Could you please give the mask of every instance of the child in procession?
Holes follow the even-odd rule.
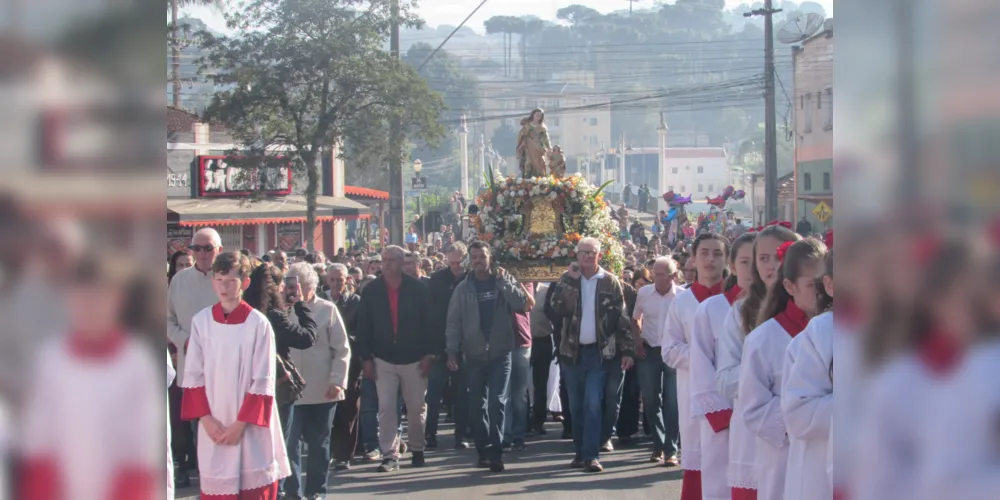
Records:
[[[782,379],[781,407],[789,440],[789,446],[785,485],[785,497],[803,500],[830,500],[833,496],[832,482],[827,470],[833,407],[833,340],[834,336],[833,301],[833,251],[826,254],[824,272],[816,284],[819,315],[811,319],[805,330],[793,338],[787,349]]]
[[[739,382],[745,338],[757,325],[757,317],[769,289],[778,283],[778,268],[777,249],[784,243],[798,241],[801,237],[784,226],[776,224],[768,226],[756,234],[753,245],[749,286],[744,290],[742,298],[735,302],[726,319],[716,346],[716,384],[721,396],[733,402],[733,414],[730,421],[728,482],[733,500],[756,500],[757,484],[755,465],[756,436],[751,432],[742,416],[743,401],[739,399]]]
[[[781,412],[782,370],[789,344],[806,326],[816,311],[817,303],[815,279],[822,267],[826,249],[822,242],[809,238],[794,243],[786,242],[777,248],[777,259],[780,263],[777,273],[780,281],[771,288],[758,315],[758,325],[747,337],[744,347],[739,383],[739,398],[743,403],[741,416],[751,431],[756,435],[755,464],[758,498],[762,500],[784,500],[784,486],[788,455],[788,439],[785,423]]]
[[[665,363],[676,371],[679,427],[683,449],[681,465],[684,470],[681,496],[681,500],[702,500],[701,481],[701,469],[700,421],[693,418],[691,405],[690,368],[690,349],[694,318],[698,305],[713,296],[722,293],[725,268],[729,249],[725,237],[716,233],[704,233],[696,238],[693,245],[693,258],[697,271],[697,277],[690,287],[678,293],[670,307],[661,336],[663,340],[662,356]]]
[[[247,500],[277,499],[279,480],[291,474],[274,398],[276,354],[273,331],[267,317],[242,300],[242,293],[249,285],[251,265],[247,257],[237,252],[219,254],[212,267],[213,279],[212,284],[220,302],[193,317],[184,375],[182,381],[184,391],[181,414],[184,420],[198,420],[198,462],[202,496]]]
[[[694,316],[690,351],[691,361],[691,417],[699,422],[701,445],[701,479],[703,498],[707,500],[730,500],[731,494],[727,479],[729,460],[729,427],[733,411],[731,400],[722,397],[718,391],[716,381],[716,353],[718,338],[722,333],[725,321],[742,290],[750,285],[754,233],[742,235],[734,241],[730,256],[730,268],[734,271],[727,280],[727,287],[725,293],[708,298],[698,306]]]

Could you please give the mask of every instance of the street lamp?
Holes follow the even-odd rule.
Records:
[[[422,192],[418,192],[417,205],[417,214],[420,219],[421,223],[421,235],[425,235],[425,218],[422,213]],[[420,173],[422,169],[422,160],[416,159],[413,163],[413,167],[416,177],[420,178]]]

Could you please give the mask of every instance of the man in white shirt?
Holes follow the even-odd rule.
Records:
[[[676,283],[678,272],[677,263],[670,257],[658,257],[653,267],[653,284],[642,287],[638,292],[632,318],[632,331],[636,341],[637,375],[644,404],[645,419],[653,429],[654,450],[649,462],[660,464],[668,462],[674,466],[678,465],[676,454],[678,449],[679,429],[675,371],[663,363],[661,352],[663,325],[673,299],[681,289]]]

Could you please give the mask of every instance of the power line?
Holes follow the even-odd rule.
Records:
[[[488,0],[483,0],[445,39],[438,46],[417,69],[418,73],[437,53],[465,24]]]

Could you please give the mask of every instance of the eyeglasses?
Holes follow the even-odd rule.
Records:
[[[577,253],[585,255],[596,255],[597,253],[597,251],[591,250],[581,250]]]
[[[206,245],[191,245],[187,248],[195,252],[201,251],[206,252],[213,252],[216,247],[210,244]]]

